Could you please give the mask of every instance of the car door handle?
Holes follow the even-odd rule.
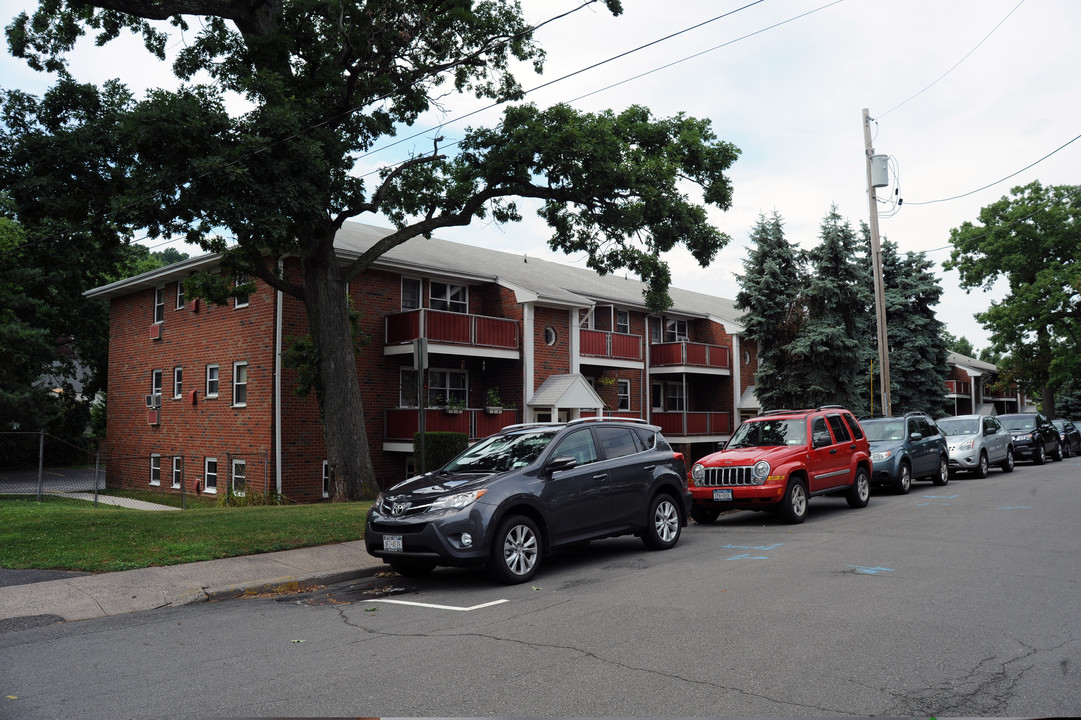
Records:
[[[607,477],[607,473],[601,473],[596,475],[595,476],[594,474],[593,479],[599,479],[597,480],[603,479]]]
[[[833,448],[829,450],[829,454],[831,454],[832,455],[837,453],[837,449],[835,448]]]
[[[654,465],[647,465],[649,466],[644,466],[642,469],[645,471],[650,471],[654,470],[656,466]]]
[[[850,445],[850,450],[855,451],[857,446],[855,444],[851,444],[853,445]]]

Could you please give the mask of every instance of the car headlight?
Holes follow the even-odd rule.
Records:
[[[961,451],[965,451],[972,450],[974,446],[974,440],[969,440],[958,443],[955,447],[955,449]]]
[[[445,496],[435,500],[430,507],[428,511],[435,511],[447,509],[460,509],[469,505],[478,499],[486,493],[488,489],[482,489]]]
[[[767,461],[763,460],[755,464],[752,469],[752,475],[755,479],[764,480],[768,477],[771,469],[770,465]]]
[[[885,460],[892,456],[892,451],[884,451],[871,454],[870,459],[871,457],[872,462],[877,462]]]
[[[698,483],[702,481],[705,475],[705,469],[703,465],[697,462],[692,468],[691,475],[692,480],[696,483]]]

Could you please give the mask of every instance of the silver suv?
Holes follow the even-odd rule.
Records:
[[[991,465],[996,465],[1004,472],[1011,472],[1014,467],[1014,450],[1012,437],[995,417],[979,415],[960,415],[937,420],[938,427],[946,437],[949,453],[950,473],[961,471],[971,472],[981,479],[987,476]]]

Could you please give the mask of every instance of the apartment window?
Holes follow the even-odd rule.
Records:
[[[403,277],[401,288],[401,307],[402,311],[420,308],[421,292],[421,280],[414,278],[407,278]]]
[[[464,405],[467,399],[466,372],[453,370],[429,370],[428,405],[444,406],[451,400],[458,400]]]
[[[666,319],[665,334],[665,342],[678,342],[688,340],[688,326],[686,320],[678,320],[670,318]]]
[[[183,382],[182,378],[183,374],[183,369],[179,367],[174,368],[173,393],[174,399],[181,399],[183,392]]]
[[[242,459],[233,459],[231,465],[231,485],[233,494],[239,496],[244,496],[246,492],[246,461]]]
[[[432,282],[430,286],[430,308],[437,310],[441,310],[459,313],[468,313],[467,294],[467,286],[446,283]]]
[[[177,283],[176,298],[176,310],[183,310],[186,306],[184,280],[179,280]]]
[[[150,458],[150,477],[149,484],[152,486],[160,486],[160,474],[161,470],[160,461],[161,460],[160,455],[152,454]]]
[[[664,409],[664,400],[663,383],[652,383],[651,388],[651,393],[652,409],[657,412],[662,412]]]
[[[162,395],[163,383],[163,374],[162,370],[152,370],[152,381],[151,394],[158,396],[157,399]]]
[[[630,315],[629,311],[621,310],[616,310],[616,324],[615,329],[617,333],[628,334],[630,333]]]
[[[234,302],[234,308],[240,308],[247,307],[249,304],[250,296],[246,294],[235,295]],[[234,287],[239,287],[247,284],[251,281],[249,275],[240,274],[235,277]]]
[[[630,410],[631,380],[619,379],[617,383],[618,410]]]
[[[666,402],[666,410],[672,412],[681,412],[685,410],[685,401],[683,389],[683,385],[679,383],[671,383],[667,385]]]
[[[246,406],[247,397],[248,371],[248,362],[237,362],[233,364],[233,400],[232,404],[235,406]]]
[[[208,365],[206,368],[206,387],[205,394],[207,398],[214,398],[218,397],[219,389],[219,365]]]
[[[662,342],[663,335],[661,318],[657,317],[650,317],[648,320],[650,342],[654,344],[658,344]]]
[[[204,463],[204,490],[209,493],[217,493],[217,488],[218,467],[217,458],[207,457]]]
[[[164,319],[165,293],[165,287],[159,287],[155,288],[154,301],[154,323],[162,323]]]
[[[322,464],[322,495],[325,499],[330,497],[330,485],[329,462],[325,459]]]
[[[172,460],[172,478],[171,487],[178,490],[181,486],[183,473],[183,460],[182,456],[174,456]]]
[[[400,375],[399,407],[408,408],[414,408],[418,407],[417,396],[417,371],[410,369],[401,369]]]

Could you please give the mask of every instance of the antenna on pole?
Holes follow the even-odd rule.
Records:
[[[869,109],[864,108],[862,112],[863,129],[865,144],[866,168],[870,221],[870,232],[877,326],[877,339],[880,369],[882,411],[885,416],[892,415],[890,391],[889,353],[881,249],[879,235],[876,188],[888,185],[888,171],[886,167],[886,155],[875,155],[871,138]]]

